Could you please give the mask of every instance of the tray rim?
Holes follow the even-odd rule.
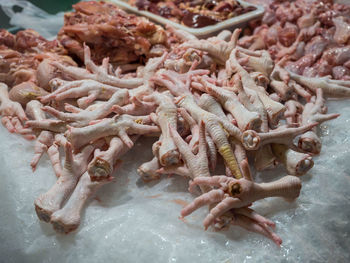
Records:
[[[110,0],[124,10],[129,11],[138,15],[146,17],[153,21],[154,21],[164,26],[168,24],[174,27],[188,32],[198,37],[203,37],[211,35],[214,33],[221,31],[225,29],[234,27],[238,25],[263,15],[264,11],[265,11],[263,6],[249,3],[243,0],[236,0],[244,7],[249,6],[253,6],[257,9],[247,13],[234,17],[218,23],[214,25],[207,26],[202,28],[191,28],[180,24],[160,16],[147,11],[142,11],[130,5],[126,2],[122,0]]]

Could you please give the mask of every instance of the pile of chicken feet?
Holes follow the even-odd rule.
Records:
[[[34,170],[43,154],[47,152],[58,180],[47,192],[40,195],[35,201],[35,210],[40,220],[51,223],[57,232],[68,233],[78,228],[83,207],[89,198],[102,186],[112,181],[122,155],[132,148],[141,135],[158,137],[152,148],[154,158],[139,167],[138,173],[146,181],[159,179],[162,174],[177,174],[190,179],[189,191],[201,194],[180,211],[183,218],[203,206],[209,206],[209,212],[203,223],[206,230],[210,225],[220,229],[231,224],[264,235],[279,245],[283,242],[273,231],[275,224],[249,207],[255,202],[268,197],[280,197],[290,200],[298,198],[302,184],[298,177],[308,172],[313,166],[312,156],[320,152],[321,142],[317,134],[317,126],[324,121],[336,118],[339,114],[327,114],[323,92],[337,81],[330,80],[317,87],[301,78],[294,78],[296,83],[283,82],[291,76],[281,65],[275,64],[266,50],[252,51],[236,45],[241,29],[232,32],[224,31],[217,36],[201,40],[183,31],[168,28],[180,40],[161,56],[149,59],[145,66],[112,68],[106,57],[100,66],[92,62],[89,46],[84,46],[84,68],[65,64],[52,60],[48,63],[60,73],[61,78],[53,78],[48,82],[52,92],[27,102],[25,112],[20,103],[9,98],[7,84],[1,83],[0,88],[0,112],[3,124],[11,131],[16,131],[16,125],[21,126],[20,133],[37,138],[31,165]],[[283,163],[287,175],[268,183],[255,183],[252,169],[259,171],[273,167]],[[275,76],[279,76],[283,84],[291,86],[288,90],[288,100],[279,93],[268,92]],[[222,160],[226,168],[226,175],[216,175],[217,165]],[[64,147],[65,159],[62,167],[59,147]],[[342,86],[350,87],[350,82],[342,80]],[[306,92],[313,96],[303,96]]]

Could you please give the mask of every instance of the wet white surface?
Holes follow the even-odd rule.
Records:
[[[225,232],[204,231],[201,224],[207,210],[203,208],[187,218],[187,224],[178,219],[181,206],[175,200],[191,201],[193,197],[187,191],[187,181],[179,177],[164,178],[157,182],[146,184],[139,180],[136,169],[141,163],[150,159],[152,139],[139,140],[138,145],[124,159],[123,165],[116,175],[117,180],[101,189],[97,195],[100,201],[92,200],[83,216],[82,223],[78,231],[67,236],[57,235],[52,229],[50,224],[39,222],[35,213],[33,202],[38,195],[48,190],[55,181],[55,176],[46,157],[42,159],[36,172],[33,174],[29,165],[33,152],[33,142],[28,142],[16,135],[10,134],[1,126],[0,131],[0,262],[189,262],[350,262],[349,250],[350,244],[350,193],[350,101],[334,101],[328,103],[330,112],[339,112],[343,114],[337,119],[322,125],[323,146],[322,154],[315,159],[315,165],[309,174],[302,178],[303,186],[300,198],[294,203],[288,203],[279,199],[271,198],[257,203],[253,206],[260,213],[277,223],[276,233],[284,240],[281,249],[262,236],[234,227]],[[258,180],[273,180],[285,173],[280,169],[259,176]]]

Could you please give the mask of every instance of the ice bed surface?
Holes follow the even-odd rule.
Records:
[[[0,178],[0,262],[191,262],[350,262],[349,252],[350,244],[349,205],[350,175],[350,101],[328,101],[329,112],[338,112],[342,114],[339,118],[322,125],[321,131],[323,142],[322,154],[315,159],[315,165],[309,174],[302,177],[303,185],[301,196],[294,204],[273,198],[258,202],[254,206],[259,213],[276,222],[276,230],[283,240],[281,248],[262,236],[250,233],[237,227],[232,227],[225,232],[204,231],[202,224],[207,208],[202,209],[189,216],[186,224],[178,219],[182,200],[190,201],[194,198],[187,191],[187,180],[176,176],[145,184],[138,177],[136,169],[141,163],[150,159],[152,139],[140,140],[137,145],[124,159],[123,167],[116,174],[117,180],[101,189],[97,194],[98,198],[91,201],[84,214],[80,228],[77,232],[69,235],[58,235],[52,229],[50,224],[40,222],[35,214],[33,202],[38,195],[48,190],[56,180],[46,156],[41,160],[36,172],[32,173],[29,165],[33,152],[33,142],[28,142],[16,135],[10,134],[0,125],[0,161],[1,165]],[[272,180],[283,174],[283,169],[259,175],[258,182],[264,175],[266,180]]]

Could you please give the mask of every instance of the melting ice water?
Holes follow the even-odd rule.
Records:
[[[33,174],[29,165],[33,152],[33,142],[28,142],[16,135],[10,134],[1,126],[0,131],[0,208],[0,262],[94,262],[98,261],[113,262],[320,262],[328,261],[337,262],[350,262],[349,252],[350,242],[350,210],[349,206],[350,174],[350,105],[348,101],[333,101],[328,103],[330,112],[338,112],[342,114],[338,119],[329,122],[322,126],[323,145],[322,154],[315,159],[315,165],[309,174],[303,177],[302,194],[296,203],[290,203],[274,198],[259,202],[253,207],[260,213],[277,223],[276,233],[283,239],[282,247],[278,248],[269,240],[259,235],[253,234],[236,227],[224,232],[204,231],[201,224],[206,212],[206,208],[196,212],[185,223],[178,219],[181,206],[179,199],[190,202],[193,198],[187,191],[187,182],[181,177],[164,178],[160,181],[146,184],[139,180],[135,169],[143,162],[150,160],[152,139],[142,140],[135,149],[124,158],[124,164],[118,173],[116,181],[104,187],[97,195],[100,201],[92,200],[83,217],[81,226],[76,233],[65,236],[55,234],[50,225],[39,221],[35,214],[33,202],[38,195],[48,190],[55,181],[54,174],[46,157],[41,160],[36,172]],[[267,180],[275,179],[285,172],[281,169],[258,176]]]

